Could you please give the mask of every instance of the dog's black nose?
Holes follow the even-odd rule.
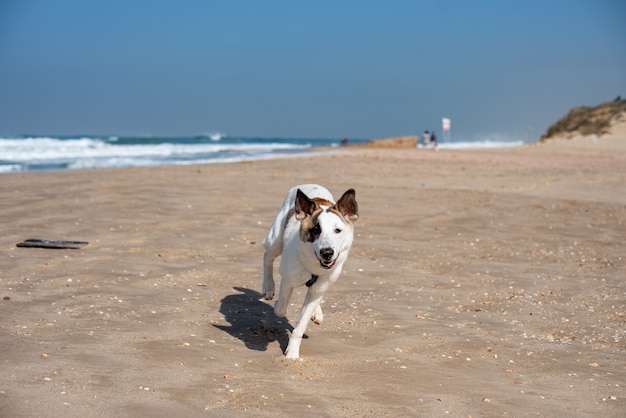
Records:
[[[331,248],[325,248],[320,250],[320,256],[325,260],[331,260],[334,254],[334,250]]]

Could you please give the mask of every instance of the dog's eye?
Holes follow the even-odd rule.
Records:
[[[321,234],[321,226],[318,224],[311,228],[311,232],[315,235],[317,235]]]
[[[338,234],[342,232],[343,231],[339,228],[337,228],[333,231],[337,234]]]

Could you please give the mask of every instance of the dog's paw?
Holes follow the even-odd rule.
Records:
[[[315,311],[312,317],[311,316],[311,321],[320,326],[323,321],[323,314],[322,310],[320,306],[318,306]]]
[[[286,304],[282,303],[280,297],[276,302],[275,304],[274,311],[277,317],[285,317],[287,312],[287,308]]]
[[[262,291],[262,296],[267,300],[272,300],[275,294],[275,286],[273,282],[265,281],[263,282]]]
[[[293,360],[297,360],[302,361],[302,360],[299,355],[299,344],[295,344],[294,345],[292,341],[290,341],[287,348],[285,352],[285,355],[286,359]],[[297,347],[294,346],[297,345]]]

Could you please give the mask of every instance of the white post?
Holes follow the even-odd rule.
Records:
[[[447,139],[446,142],[450,142],[451,138],[451,120],[448,118],[442,118],[442,123],[443,133],[444,139],[447,135]]]

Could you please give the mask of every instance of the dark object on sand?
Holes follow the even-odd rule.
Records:
[[[38,248],[61,249],[78,249],[87,244],[89,242],[75,241],[49,240],[34,239],[28,239],[20,243],[16,244],[17,247],[34,247]]]

